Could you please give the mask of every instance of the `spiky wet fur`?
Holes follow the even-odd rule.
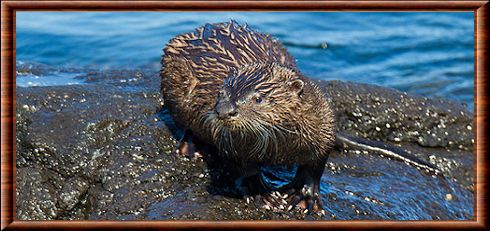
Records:
[[[299,72],[293,59],[282,45],[268,35],[261,34],[234,22],[229,23],[207,24],[194,32],[181,35],[171,40],[165,49],[165,54],[162,60],[163,67],[161,73],[162,81],[161,90],[166,104],[179,126],[191,131],[199,139],[217,147],[222,155],[239,160],[243,163],[286,164],[301,164],[319,161],[327,156],[333,144],[335,135],[334,116],[327,101],[316,85]],[[238,118],[224,120],[218,118],[214,108],[220,91],[228,96],[233,103],[238,105]],[[255,93],[263,96],[264,102],[259,106],[249,102],[242,103],[250,99]],[[300,79],[304,84],[297,93],[291,84]]]

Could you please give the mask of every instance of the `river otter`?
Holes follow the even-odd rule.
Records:
[[[228,23],[207,24],[194,32],[181,35],[171,40],[164,51],[161,74],[162,80],[161,89],[166,105],[178,125],[182,127],[195,138],[217,147],[220,155],[234,160],[245,176],[242,185],[247,193],[261,195],[268,199],[269,188],[262,180],[257,167],[260,164],[300,164],[295,179],[282,189],[291,195],[290,205],[294,205],[304,199],[308,209],[322,210],[321,201],[319,197],[319,183],[330,151],[335,141],[334,115],[328,103],[316,85],[301,74],[292,58],[281,44],[268,35],[258,33],[233,21]]]
[[[221,157],[232,160],[243,176],[240,185],[245,195],[253,196],[267,207],[278,200],[278,194],[274,192],[262,179],[258,166],[264,164],[299,165],[294,180],[279,189],[285,196],[279,199],[286,199],[286,205],[290,208],[301,202],[310,211],[323,212],[319,190],[320,181],[328,156],[336,141],[346,144],[358,144],[363,142],[351,142],[344,136],[336,137],[334,114],[326,98],[316,85],[300,72],[294,60],[283,46],[269,35],[259,33],[233,21],[227,23],[207,24],[193,32],[180,35],[170,41],[164,50],[161,74],[161,91],[165,104],[178,126],[184,129],[186,134],[179,148],[180,152],[192,155],[194,151],[192,143],[193,138],[216,147]]]

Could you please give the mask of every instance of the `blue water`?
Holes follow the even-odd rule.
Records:
[[[283,42],[296,59],[301,70],[310,77],[328,80],[336,79],[376,84],[430,97],[441,97],[456,100],[468,105],[469,110],[473,110],[474,98],[474,61],[473,12],[409,12],[386,13],[320,12],[273,12],[253,13],[249,12],[181,13],[152,12],[16,12],[16,35],[17,61],[34,62],[57,66],[105,69],[151,68],[158,70],[163,48],[168,40],[181,33],[187,32],[207,22],[219,22],[234,19],[260,31],[271,34]]]

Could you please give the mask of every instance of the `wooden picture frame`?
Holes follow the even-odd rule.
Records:
[[[1,138],[1,228],[15,229],[36,228],[74,228],[78,229],[121,228],[170,228],[283,228],[436,228],[487,228],[487,167],[486,163],[487,157],[486,149],[487,139],[484,133],[488,128],[486,123],[487,119],[488,95],[487,89],[488,15],[488,1],[425,1],[421,0],[403,1],[283,1],[272,0],[268,1],[133,1],[2,1],[1,10]],[[230,222],[218,221],[19,221],[15,219],[15,152],[16,123],[15,62],[15,23],[16,11],[474,11],[474,30],[475,110],[474,118],[476,123],[474,128],[476,162],[475,167],[475,220],[471,221],[344,221],[320,222],[284,221],[234,221]]]

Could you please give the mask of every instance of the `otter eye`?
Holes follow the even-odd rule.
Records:
[[[255,103],[259,104],[262,103],[262,99],[263,100],[261,96],[257,95],[253,97],[255,98],[254,99]]]

